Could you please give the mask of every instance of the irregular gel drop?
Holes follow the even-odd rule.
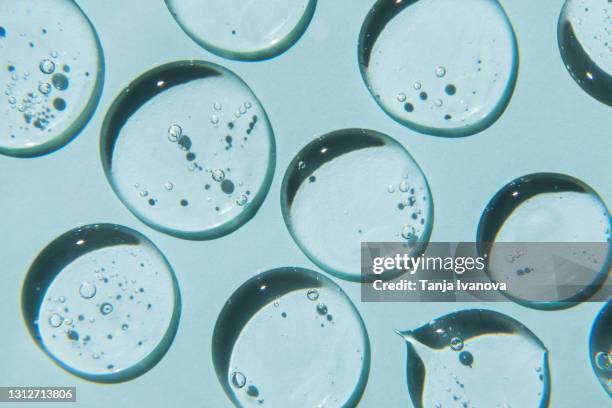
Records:
[[[608,105],[612,105],[612,2],[605,0],[567,0],[560,15],[558,25],[558,39],[561,55],[568,71],[577,83],[589,94],[596,99]]]
[[[165,0],[168,8],[182,29],[197,43],[211,52],[227,58],[242,60],[260,60],[273,57],[283,52],[292,46],[306,30],[313,16],[316,6],[317,0],[257,0],[253,1],[231,0]]]
[[[101,93],[103,78],[103,56],[97,35],[89,20],[73,0],[52,0],[40,1],[30,0],[10,1],[0,1],[0,154],[21,157],[44,155],[63,146],[79,133],[92,115]]]
[[[518,51],[513,29],[502,7],[497,0],[378,0],[370,11],[363,24],[359,40],[359,60],[362,76],[375,100],[387,114],[397,121],[417,131],[438,136],[466,136],[482,131],[494,123],[505,110],[515,86],[518,67]]]
[[[398,333],[405,339],[407,346],[407,380],[411,400],[416,408],[435,407],[548,407],[550,381],[547,351],[543,343],[527,328],[517,321],[503,314],[487,310],[473,309],[452,313],[436,319],[417,329]]]
[[[592,366],[596,376],[608,394],[612,397],[612,302],[608,302],[602,309],[598,315],[592,327],[590,337],[590,352],[589,354]]]
[[[163,65],[145,73],[129,85],[117,98],[110,109],[104,122],[101,137],[101,156],[106,175],[116,193],[125,205],[139,218],[157,230],[186,239],[209,239],[228,234],[242,225],[255,215],[269,189],[275,165],[275,146],[273,132],[264,109],[247,85],[233,73],[217,65],[200,61],[181,61]]]
[[[282,184],[281,202],[284,219],[291,234],[304,253],[322,269],[344,279],[361,280],[361,242],[387,242],[394,241],[412,244],[428,242],[433,223],[433,208],[431,194],[425,177],[418,165],[402,145],[385,135],[374,131],[361,129],[346,129],[327,134],[316,139],[301,150],[288,167]],[[414,251],[418,250],[421,245],[414,245]]]
[[[68,232],[53,241],[36,258],[27,274],[22,291],[22,310],[30,333],[41,348],[59,365],[75,375],[97,382],[117,382],[129,380],[146,372],[158,362],[169,348],[177,329],[180,312],[180,296],[175,276],[166,259],[149,240],[137,232],[122,226],[107,224],[85,226]]]
[[[483,212],[478,229],[478,242],[490,247],[486,250],[489,263],[488,271],[492,280],[507,283],[507,289],[504,293],[516,301],[530,307],[555,309],[571,306],[573,302],[582,301],[603,283],[609,271],[612,246],[610,242],[612,222],[608,209],[598,194],[589,186],[579,180],[565,175],[552,173],[538,173],[525,176],[512,181],[502,188],[491,200]]]
[[[369,372],[370,354],[368,335],[358,312],[340,287],[324,276],[309,270],[297,268],[280,268],[256,275],[234,292],[223,308],[216,322],[212,343],[212,356],[217,375],[228,396],[237,407],[323,407],[328,408],[357,406],[366,384]]]

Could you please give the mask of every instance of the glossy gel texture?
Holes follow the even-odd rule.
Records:
[[[272,179],[275,163],[275,146],[273,132],[264,109],[248,86],[237,76],[221,66],[201,61],[180,61],[161,66],[145,73],[133,82],[116,98],[105,119],[101,136],[101,155],[106,176],[122,202],[140,219],[157,230],[185,239],[209,239],[228,234],[238,228],[254,216],[266,195]]]
[[[182,0],[165,0],[168,8],[182,29],[197,43],[208,50],[223,57],[240,60],[260,60],[274,57],[290,48],[306,30],[313,16],[316,6],[316,0]]]
[[[514,89],[518,68],[518,52],[514,31],[503,9],[497,0],[379,0],[374,5],[364,21],[359,38],[359,64],[364,81],[375,100],[390,117],[416,131],[437,136],[456,137],[472,135],[490,127],[505,110]]]
[[[548,365],[548,353],[543,343],[526,327],[509,316],[489,310],[473,309],[455,312],[436,319],[417,329],[399,333],[407,343],[407,381],[411,400],[416,408],[443,407],[548,407],[550,380]]]
[[[370,361],[370,348],[367,332],[358,312],[342,289],[323,275],[306,269],[285,267],[272,270],[254,276],[233,293],[222,309],[215,326],[212,343],[212,356],[217,376],[227,395],[237,407],[299,408],[304,407],[356,407],[367,383]]]
[[[102,52],[96,32],[87,17],[73,0],[22,0],[18,1],[2,0],[0,4],[0,154],[19,157],[27,157],[43,155],[61,147],[75,137],[86,124],[93,113],[102,91],[104,65]]]
[[[433,204],[426,178],[412,156],[397,142],[384,134],[364,129],[346,129],[329,133],[316,139],[302,149],[289,165],[283,181],[281,197],[281,206],[286,225],[297,244],[310,259],[324,270],[340,278],[356,281],[361,280],[361,242],[403,242],[414,245],[414,253],[420,250],[422,243],[428,242],[433,223]]]
[[[172,269],[162,254],[147,238],[128,228],[110,224],[87,225],[67,232],[50,243],[36,258],[27,274],[22,291],[22,310],[28,328],[36,343],[59,365],[73,374],[92,381],[110,383],[130,380],[148,371],[161,359],[170,346],[177,330],[180,313],[180,298],[178,286]]]
[[[567,69],[576,82],[590,95],[601,102],[612,106],[612,3],[606,0],[567,0],[560,14],[558,25],[558,39],[561,55]]]
[[[557,309],[573,305],[564,302],[579,302],[587,298],[603,283],[609,271],[612,249],[610,241],[612,221],[608,210],[601,198],[591,187],[579,180],[562,174],[550,173],[538,173],[525,176],[512,181],[505,186],[492,198],[482,215],[478,229],[478,243],[490,245],[488,272],[494,281],[507,282],[509,291],[503,293],[529,307]],[[535,246],[528,243],[563,243],[556,250],[553,245],[551,252],[543,251],[544,246]],[[495,243],[525,243],[524,248],[516,252],[516,246],[495,245]],[[532,292],[534,287],[543,289],[538,293]],[[580,282],[571,282],[576,277],[580,278]],[[530,273],[522,273],[526,267]],[[568,284],[574,289],[568,291]],[[509,248],[513,253],[506,253]]]
[[[608,302],[602,309],[596,318],[590,333],[589,355],[593,369],[597,378],[604,388],[607,393],[612,397],[612,302]]]

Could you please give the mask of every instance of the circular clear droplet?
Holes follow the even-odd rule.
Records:
[[[296,268],[279,268],[258,275],[250,279],[234,292],[223,308],[217,320],[213,334],[212,347],[212,357],[216,372],[228,397],[239,407],[260,407],[259,398],[265,400],[265,406],[273,408],[324,406],[328,408],[356,406],[366,385],[369,370],[370,356],[368,335],[358,312],[341,288],[325,276],[309,270]],[[333,316],[333,324],[319,314],[308,296],[308,292],[316,288],[320,300]],[[294,385],[308,383],[308,392]],[[279,312],[278,304],[283,306]]]
[[[0,37],[0,88],[8,90],[15,99],[19,109],[11,109],[9,104],[0,105],[0,154],[19,157],[29,157],[43,155],[60,148],[74,138],[87,123],[94,111],[102,91],[104,62],[101,47],[95,30],[86,16],[73,0],[49,0],[42,3],[36,0],[0,1],[0,16],[11,16],[2,20],[4,36]],[[50,57],[52,50],[56,50],[55,58]]]
[[[255,215],[269,189],[275,165],[275,143],[272,129],[264,109],[247,85],[237,76],[221,66],[201,61],[180,61],[161,66],[145,73],[133,82],[116,98],[105,119],[101,135],[101,156],[107,178],[123,203],[140,219],[157,230],[185,239],[211,239],[227,234],[238,228]],[[239,119],[231,118],[234,110],[246,100],[252,101],[252,108]],[[218,127],[202,118],[202,114],[210,115],[214,111],[219,121]],[[147,195],[143,197],[133,185],[146,189]],[[167,180],[173,180],[173,189],[166,189]],[[241,194],[249,195],[248,202],[242,203]],[[215,111],[214,102],[219,102],[223,109]]]
[[[526,327],[509,316],[488,310],[472,309],[448,314],[414,330],[398,332],[406,341],[408,350],[407,379],[410,396],[415,406],[424,407],[433,407],[437,405],[443,407],[467,406],[482,407],[541,407],[548,406],[550,382],[547,350],[543,343]],[[448,346],[451,339],[461,339],[461,350],[458,354],[456,349]],[[511,350],[513,358],[501,358],[499,353],[504,350]],[[469,401],[469,404],[459,405],[459,401]]]
[[[612,302],[609,301],[602,309],[596,318],[593,324],[590,335],[590,350],[589,354],[592,366],[596,376],[608,394],[612,397]]]
[[[610,27],[612,20],[612,3],[604,0],[567,0],[561,12],[558,23],[558,40],[561,55],[567,69],[576,82],[591,96],[608,105],[612,106],[612,34]]]
[[[48,59],[45,59],[40,62],[39,67],[41,72],[45,74],[52,74],[55,70],[55,66],[54,62]]]
[[[95,284],[91,282],[83,282],[80,286],[79,288],[79,292],[81,296],[85,299],[89,299],[93,298],[96,294],[97,290],[97,288]]]
[[[502,188],[489,202],[482,215],[478,229],[478,241],[482,252],[488,256],[488,272],[493,281],[506,283],[508,289],[502,293],[514,300],[529,307],[558,309],[571,306],[593,294],[606,278],[610,267],[612,248],[610,237],[612,222],[608,209],[600,197],[591,187],[579,180],[565,175],[552,173],[538,173],[525,176],[512,181]]]
[[[518,51],[513,29],[502,7],[497,0],[418,0],[412,1],[378,0],[367,15],[361,30],[359,42],[359,62],[363,79],[376,101],[389,116],[416,131],[437,136],[456,137],[472,135],[489,127],[501,116],[511,97],[515,85],[518,68]],[[449,83],[455,86],[457,94],[449,95],[444,90]],[[400,91],[408,96],[405,101],[396,99]],[[431,100],[438,101],[435,105],[439,109],[433,109]]]
[[[360,242],[365,241],[378,242],[407,241],[402,232],[407,225],[414,233],[411,241],[428,242],[433,222],[433,206],[430,192],[426,179],[416,162],[402,146],[390,137],[374,131],[359,129],[346,129],[333,132],[316,139],[301,150],[288,167],[282,185],[281,205],[285,222],[292,236],[306,255],[322,269],[340,278],[352,280],[362,280],[361,267]],[[389,186],[398,186],[403,180],[413,187],[404,193],[396,188],[389,190]],[[409,252],[415,255],[421,248],[416,245]],[[415,219],[410,215],[415,212],[421,214]]]
[[[30,333],[42,350],[63,368],[76,375],[96,382],[119,382],[129,380],[146,372],[161,359],[169,347],[177,330],[180,312],[180,299],[178,286],[172,269],[158,249],[145,236],[125,227],[108,224],[97,224],[82,227],[63,234],[41,251],[29,269],[22,290],[22,310]],[[122,329],[129,324],[129,330]]]
[[[242,60],[260,60],[274,57],[291,47],[305,31],[315,11],[317,0],[273,0],[250,2],[238,0],[207,0],[203,1],[185,0],[165,0],[171,13],[185,33],[201,46],[218,55],[228,58]]]
[[[450,342],[450,346],[452,350],[457,351],[459,351],[463,349],[464,343],[463,345],[463,340],[459,337],[453,337]]]

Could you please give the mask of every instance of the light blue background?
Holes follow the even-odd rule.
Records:
[[[515,94],[505,114],[489,130],[464,139],[443,139],[418,134],[394,122],[381,111],[364,86],[357,64],[357,39],[362,22],[373,0],[321,0],[306,35],[289,51],[269,61],[248,63],[225,60],[204,51],[186,36],[171,17],[162,0],[84,0],[79,3],[97,28],[106,55],[106,81],[101,102],[90,124],[75,141],[51,155],[35,159],[0,158],[0,313],[3,329],[0,344],[0,386],[76,386],[79,403],[66,406],[101,407],[119,406],[142,407],[226,407],[231,406],[216,378],[211,360],[210,343],[214,322],[225,300],[241,283],[259,271],[290,265],[316,269],[298,249],[286,229],[280,213],[279,190],[286,166],[301,147],[318,135],[344,127],[365,127],[383,132],[402,142],[420,164],[430,183],[435,203],[435,222],[432,241],[473,241],[480,213],[492,195],[508,181],[527,173],[545,171],[562,172],[580,178],[595,189],[612,206],[611,109],[589,97],[575,84],[563,66],[556,40],[557,19],[564,1],[507,0],[503,3],[514,26],[520,46],[521,65]],[[230,68],[248,83],[266,107],[276,134],[278,159],[272,190],[255,218],[231,235],[214,241],[188,242],[156,232],[138,221],[117,199],[104,177],[98,151],[99,130],[107,108],[119,91],[131,80],[152,66],[173,60],[190,58],[209,60]],[[130,382],[113,385],[93,384],[64,372],[36,347],[23,324],[19,304],[21,282],[34,256],[55,237],[73,227],[96,222],[114,222],[141,231],[157,244],[175,269],[183,295],[183,313],[177,337],[165,358],[148,373]],[[488,305],[521,321],[539,336],[550,350],[552,378],[552,407],[600,407],[612,405],[592,371],[588,357],[588,333],[601,304],[584,304],[566,311],[540,312],[509,303]],[[411,329],[433,318],[458,309],[483,305],[397,303],[393,304],[361,304],[358,284],[338,282],[349,294],[364,318],[372,344],[372,364],[369,381],[360,407],[410,407],[405,378],[405,345],[392,329]],[[500,359],[513,359],[512,350],[499,350]]]

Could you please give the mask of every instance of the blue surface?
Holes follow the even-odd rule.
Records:
[[[275,59],[254,63],[224,60],[203,50],[183,33],[161,1],[86,0],[78,2],[97,28],[106,58],[106,80],[101,102],[90,124],[72,143],[50,155],[35,159],[0,158],[0,227],[2,232],[0,256],[0,313],[3,318],[3,339],[0,345],[0,386],[52,385],[77,387],[78,404],[65,404],[72,407],[145,406],[227,407],[231,406],[216,377],[210,353],[212,329],[225,300],[236,288],[256,272],[289,265],[317,269],[301,252],[285,228],[280,209],[280,186],[285,169],[296,153],[315,137],[339,128],[364,127],[384,132],[405,145],[427,175],[435,202],[435,220],[432,241],[474,241],[479,218],[487,202],[506,182],[525,174],[548,171],[570,174],[591,185],[610,206],[612,202],[612,170],[609,107],[598,102],[581,90],[564,68],[557,45],[557,21],[563,1],[516,0],[503,2],[518,37],[521,61],[515,94],[502,118],[484,132],[463,139],[445,139],[418,134],[394,122],[377,106],[362,81],[357,63],[357,38],[372,1],[320,1],[310,27],[296,45]],[[192,57],[222,64],[241,76],[260,99],[269,116],[276,135],[278,160],[271,190],[256,217],[231,235],[212,241],[188,242],[154,231],[137,220],[118,200],[104,177],[98,151],[99,133],[105,112],[119,91],[131,80],[155,65]],[[96,222],[124,224],[145,234],[165,254],[177,274],[183,300],[183,312],[176,339],[164,359],[148,373],[132,381],[115,385],[102,385],[81,380],[58,368],[34,343],[24,325],[19,308],[20,285],[32,260],[47,243],[73,227]],[[530,328],[549,348],[552,383],[551,407],[610,407],[610,399],[593,374],[588,353],[588,333],[601,304],[584,304],[561,312],[534,311],[512,303],[474,304],[359,303],[359,285],[334,279],[348,293],[362,314],[372,344],[372,364],[369,381],[360,407],[410,406],[405,377],[405,344],[392,330],[414,328],[435,317],[463,308],[486,307],[508,314]],[[500,352],[500,358],[512,358],[512,352]]]

